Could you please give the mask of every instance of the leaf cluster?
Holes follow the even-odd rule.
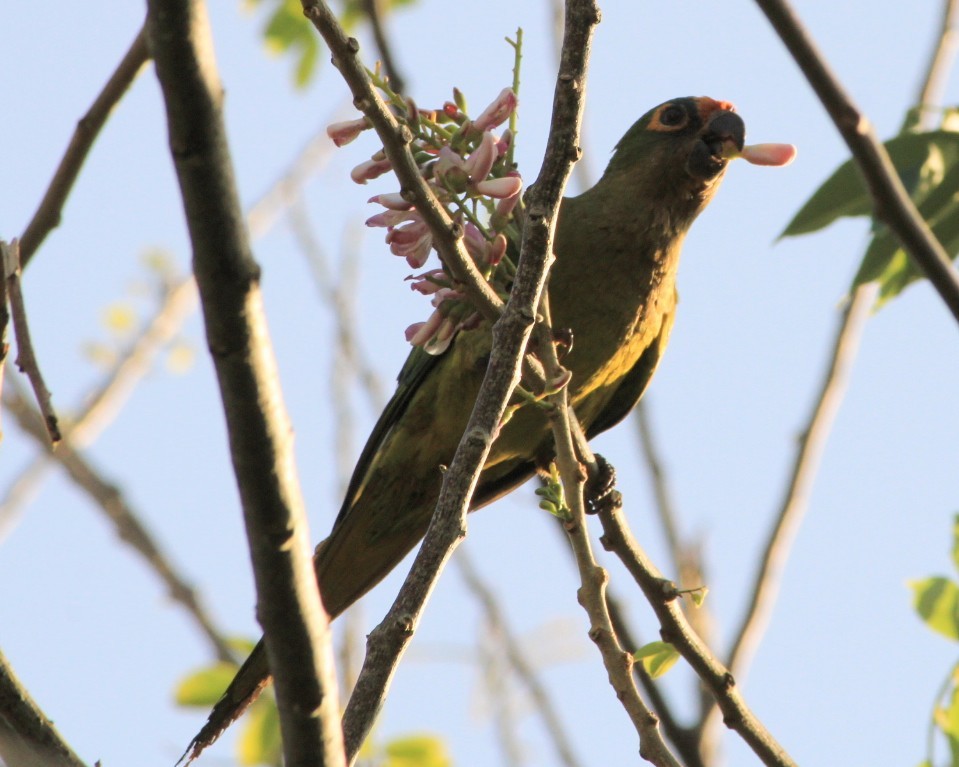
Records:
[[[922,276],[893,233],[873,215],[872,199],[856,164],[850,159],[842,165],[813,193],[779,237],[796,236],[817,231],[844,217],[870,216],[872,221],[872,237],[851,285],[851,291],[863,284],[877,281],[880,287],[876,309],[898,295],[905,287]],[[918,131],[911,128],[915,118],[907,117],[907,126],[900,134],[886,142],[884,146],[903,184],[936,237],[953,257],[959,252],[959,109],[945,110],[940,128],[930,131]]]

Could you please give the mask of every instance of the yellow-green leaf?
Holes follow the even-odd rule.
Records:
[[[676,662],[680,656],[675,647],[669,643],[661,641],[657,641],[646,644],[634,653],[634,660],[641,662],[645,670],[651,677],[656,678],[666,673]]]
[[[914,581],[909,584],[913,591],[914,608],[927,625],[935,631],[953,640],[959,639],[959,586],[954,582],[944,577],[931,577],[918,581]]]
[[[237,760],[245,767],[252,767],[259,765],[279,766],[282,761],[282,741],[277,708],[272,695],[263,695],[250,707],[246,722],[237,744]]]
[[[384,767],[449,767],[452,763],[443,741],[437,737],[429,735],[415,735],[396,739],[387,743],[384,749],[386,756]]]
[[[178,705],[207,707],[213,705],[220,698],[235,675],[237,668],[236,664],[224,662],[219,662],[211,666],[192,673],[180,681],[175,690],[175,700]]]

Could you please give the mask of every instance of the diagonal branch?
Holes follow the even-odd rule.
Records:
[[[392,89],[398,93],[406,93],[405,79],[401,74],[397,66],[390,42],[385,30],[382,9],[382,0],[362,0],[361,4],[370,24],[376,46],[386,74],[391,82]]]
[[[277,369],[258,285],[259,269],[251,252],[237,192],[222,113],[222,87],[218,77],[206,9],[200,0],[149,0],[147,30],[166,107],[170,146],[182,195],[208,341],[222,397],[233,463],[243,508],[257,591],[257,615],[263,627],[268,661],[275,680],[286,764],[293,767],[310,764],[342,765],[344,760],[329,622],[319,596],[313,568],[304,507],[296,473],[291,427],[282,399]]]
[[[769,535],[754,584],[749,607],[737,632],[728,660],[729,671],[737,678],[743,676],[767,626],[781,584],[782,574],[793,540],[807,508],[813,484],[833,422],[843,399],[871,305],[875,298],[876,288],[874,284],[859,287],[854,293],[840,321],[832,351],[831,359],[806,428],[800,439],[792,474],[778,515]]]
[[[16,677],[4,655],[0,651],[0,758],[7,767],[87,767],[63,739],[50,719],[46,717]]]
[[[579,762],[566,735],[567,729],[563,724],[546,690],[528,660],[524,651],[506,623],[506,619],[493,593],[482,579],[465,550],[460,550],[456,562],[465,583],[479,603],[491,628],[495,632],[505,651],[506,656],[517,677],[526,688],[540,715],[554,745],[559,763],[571,767],[577,767]]]
[[[959,323],[959,277],[947,254],[918,213],[867,117],[859,110],[830,69],[786,0],[756,0],[816,92],[848,146],[862,174],[873,200],[876,218],[886,224],[918,267],[929,280],[955,318]]]
[[[359,43],[353,38],[348,38],[327,3],[317,0],[302,0],[305,14],[323,37],[332,54],[334,64],[340,72],[354,97],[354,104],[367,118],[379,136],[386,154],[401,185],[404,198],[413,203],[432,233],[435,245],[443,260],[463,285],[471,301],[485,318],[495,322],[504,304],[481,275],[466,250],[462,239],[463,227],[452,220],[421,175],[410,149],[412,134],[406,125],[401,126],[372,85],[368,72],[358,57]]]
[[[39,206],[20,239],[22,266],[25,268],[43,240],[60,222],[63,207],[93,144],[111,112],[144,67],[149,58],[144,30],[141,29],[123,58],[87,112],[79,121],[67,149]]]
[[[351,760],[355,756],[382,705],[387,687],[442,568],[466,533],[466,517],[472,495],[510,396],[520,378],[521,364],[545,283],[557,213],[563,190],[579,151],[578,140],[585,93],[586,72],[592,32],[599,19],[598,8],[589,0],[569,0],[563,56],[555,87],[552,119],[544,160],[538,178],[528,192],[529,209],[515,281],[503,314],[492,326],[492,349],[486,374],[466,430],[443,481],[438,504],[415,562],[389,613],[370,636],[366,661],[344,716],[344,731]],[[328,10],[312,5],[306,13],[320,26],[336,22],[327,18]],[[349,82],[362,70],[351,53],[350,66],[337,62]],[[338,36],[326,28],[324,34],[336,58],[345,53],[334,46]]]
[[[183,606],[194,619],[210,643],[219,660],[235,661],[233,652],[200,603],[192,587],[182,579],[150,532],[139,520],[139,516],[116,485],[108,480],[67,440],[53,449],[47,440],[40,415],[28,402],[16,379],[10,378],[3,396],[3,406],[16,420],[20,428],[46,449],[50,459],[60,463],[77,486],[81,488],[110,519],[119,538],[133,548],[146,562],[166,586],[171,599]]]

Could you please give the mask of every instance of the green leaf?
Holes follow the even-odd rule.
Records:
[[[943,577],[932,577],[918,581],[914,581],[909,584],[913,591],[914,608],[927,625],[935,631],[953,640],[959,639],[959,587],[955,582]]]
[[[383,767],[449,767],[453,764],[442,740],[434,736],[424,735],[417,735],[404,737],[390,741],[385,746],[386,759]]]
[[[265,42],[268,49],[275,53],[292,55],[295,59],[294,83],[301,88],[307,85],[315,73],[319,58],[319,38],[311,23],[305,18],[300,0],[280,0],[269,16],[263,32]]]
[[[898,239],[883,225],[877,229],[853,282],[852,289],[859,285],[876,280],[880,282],[880,296],[877,302],[877,308],[896,295],[909,284],[922,276],[911,260],[901,248]],[[920,214],[949,253],[955,253],[959,248],[959,164],[953,164],[932,190],[923,190],[925,197],[918,207]]]
[[[652,678],[656,678],[666,673],[676,662],[680,656],[675,647],[669,643],[661,641],[655,641],[647,644],[637,650],[634,654],[634,660],[642,662],[643,667]]]
[[[955,514],[953,520],[953,545],[951,553],[954,567],[959,571],[959,514]]]
[[[273,695],[264,695],[257,699],[250,708],[246,724],[237,743],[237,760],[245,767],[252,767],[256,765],[280,765],[282,761],[282,741],[278,713]]]
[[[959,155],[959,132],[939,130],[921,133],[905,133],[885,142],[885,147],[904,184],[917,202],[941,181],[948,169],[955,165]],[[820,230],[842,217],[871,215],[872,203],[860,173],[852,159],[839,167],[819,188],[804,205],[779,237],[795,236]]]
[[[181,680],[177,686],[174,693],[176,705],[208,707],[217,702],[237,672],[237,664],[223,662],[219,662],[211,666],[195,672]]]

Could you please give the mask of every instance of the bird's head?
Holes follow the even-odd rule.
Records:
[[[606,175],[624,182],[648,199],[674,201],[678,204],[693,204],[698,210],[707,203],[723,174],[730,158],[741,154],[745,141],[745,124],[730,103],[705,97],[683,97],[669,100],[649,111],[634,124],[618,143]]]

